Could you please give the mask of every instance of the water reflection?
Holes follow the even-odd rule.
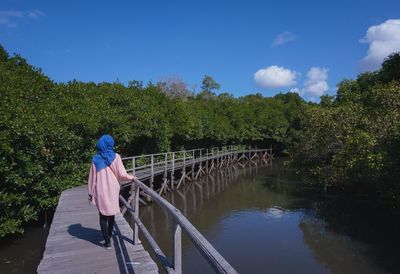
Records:
[[[392,273],[399,272],[400,268],[398,257],[400,240],[398,234],[400,226],[398,220],[389,212],[381,210],[367,201],[359,202],[347,199],[339,199],[333,196],[309,195],[299,183],[297,178],[277,160],[273,164],[247,164],[246,168],[235,166],[217,172],[210,176],[206,176],[195,182],[187,182],[178,190],[168,193],[165,197],[184,213],[187,217],[227,260],[241,273]],[[169,221],[163,210],[155,205],[142,207],[140,214],[142,219],[163,250],[170,256],[171,239],[169,229]],[[183,242],[183,270],[187,273],[209,273],[213,271],[185,236]]]

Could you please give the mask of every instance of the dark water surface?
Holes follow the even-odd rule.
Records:
[[[271,165],[240,169],[230,168],[194,183],[189,182],[178,190],[169,194],[165,197],[183,212],[194,225],[211,243],[240,273],[400,273],[400,228],[399,219],[386,210],[376,208],[371,202],[351,200],[323,194],[305,194],[293,174],[283,167],[282,161],[277,159]],[[155,204],[141,209],[141,218],[164,251],[169,255],[171,250],[171,237],[169,231],[169,221],[163,210]],[[185,273],[212,273],[212,270],[187,238],[183,235],[183,269]]]
[[[26,274],[35,273],[38,265],[42,257],[48,232],[42,225],[38,225],[25,229],[24,235],[20,237],[14,237],[3,240],[0,243],[0,274],[17,273],[22,273]]]

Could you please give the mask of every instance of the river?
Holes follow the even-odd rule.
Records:
[[[272,163],[243,168],[239,166],[231,167],[202,178],[195,182],[188,182],[179,189],[166,195],[167,199],[182,211],[194,225],[227,260],[241,273],[400,273],[400,217],[392,212],[378,207],[372,201],[351,199],[340,196],[306,191],[295,175],[283,165],[282,159],[276,159]],[[0,242],[0,273],[35,273],[43,251],[48,231],[40,226],[27,228],[23,237],[14,237]],[[154,204],[141,208],[141,218],[164,251],[170,255],[171,251],[171,239],[169,231],[169,221],[161,208]],[[212,273],[212,270],[184,234],[183,236],[183,269],[185,273]]]
[[[189,182],[178,190],[167,194],[166,198],[184,213],[193,224],[228,261],[241,273],[400,273],[400,223],[393,213],[378,208],[370,201],[350,199],[322,193],[316,194],[304,190],[297,177],[289,169],[285,168],[280,158],[267,165],[261,165],[244,168],[230,168],[216,173],[211,177],[205,177],[195,183]],[[161,208],[155,205],[142,208],[141,217],[167,255],[171,253],[171,240],[167,216]],[[183,236],[183,273],[212,273],[212,269],[207,264],[188,239]]]

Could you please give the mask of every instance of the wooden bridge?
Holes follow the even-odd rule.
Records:
[[[186,218],[182,213],[162,197],[162,193],[177,188],[188,181],[192,181],[200,176],[234,163],[241,165],[241,161],[252,161],[256,159],[264,159],[273,157],[272,149],[248,149],[236,147],[225,148],[201,149],[138,156],[123,158],[128,170],[137,176],[138,180],[124,184],[123,188],[130,187],[128,202],[121,194],[120,199],[122,213],[116,215],[113,236],[113,250],[106,250],[102,248],[100,242],[102,238],[99,228],[99,221],[97,209],[93,206],[89,206],[87,200],[87,187],[83,186],[70,189],[62,192],[50,229],[42,261],[38,267],[38,273],[158,273],[159,269],[139,240],[138,233],[140,231],[165,272],[170,273],[182,273],[181,233],[182,229],[198,250],[217,273],[236,273],[235,269],[226,261]],[[156,203],[166,211],[170,217],[172,232],[172,259],[169,260],[139,218],[139,203],[147,204],[151,201]],[[134,222],[132,229],[123,216],[124,212],[130,214]],[[155,184],[155,177],[160,177],[161,184]]]

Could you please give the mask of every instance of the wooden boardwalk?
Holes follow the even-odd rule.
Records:
[[[221,151],[219,148],[205,149],[196,149],[188,151],[178,151],[128,157],[122,159],[128,168],[127,170],[137,176],[140,181],[148,180],[150,188],[154,189],[153,183],[156,176],[162,176],[162,183],[160,189],[157,190],[161,196],[166,191],[178,187],[187,180],[192,181],[198,178],[199,175],[204,175],[222,167],[243,160],[249,160],[267,158],[273,157],[272,148],[266,149],[240,149],[237,147],[230,147],[229,149],[223,148]]]
[[[51,225],[44,253],[43,258],[38,268],[38,273],[108,273],[158,273],[158,268],[156,264],[141,244],[133,245],[132,238],[132,229],[120,213],[115,216],[115,224],[111,250],[107,250],[102,247],[101,242],[103,238],[100,229],[98,212],[96,207],[88,205],[87,196],[87,185],[66,190],[62,193]]]
[[[89,205],[87,198],[87,185],[76,187],[62,192],[49,232],[43,257],[38,268],[38,273],[159,273],[158,267],[138,239],[138,230],[142,232],[153,252],[167,273],[182,274],[181,231],[184,231],[197,249],[218,273],[237,273],[235,269],[225,260],[186,218],[182,213],[160,196],[164,192],[184,184],[185,180],[193,181],[199,176],[236,162],[240,165],[239,161],[243,159],[250,161],[254,158],[262,159],[272,157],[272,149],[260,149],[240,150],[236,149],[207,150],[201,149],[130,157],[122,159],[132,165],[128,170],[136,175],[138,179],[125,186],[131,186],[130,196],[127,202],[121,195],[122,212],[128,212],[133,218],[135,222],[133,231],[120,212],[116,217],[111,250],[104,249],[101,244],[103,239],[100,229],[97,207]],[[173,239],[173,255],[172,262],[168,259],[144,226],[139,218],[139,201],[146,203],[140,197],[145,197],[157,203],[172,217]],[[155,176],[162,176],[162,183],[160,189],[155,190],[153,184]],[[145,180],[149,181],[149,185],[143,184]]]

